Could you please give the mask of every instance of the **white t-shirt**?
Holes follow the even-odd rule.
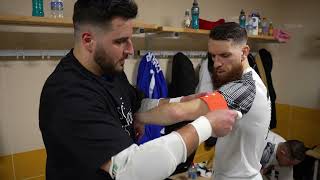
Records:
[[[266,142],[271,115],[271,110],[270,101],[267,93],[267,89],[258,75],[252,68],[247,68],[244,72],[241,80],[233,82],[221,87],[219,90],[224,96],[228,103],[229,108],[240,110],[243,114],[243,118],[237,121],[231,133],[224,137],[218,138],[216,146],[214,170],[214,180],[237,180],[241,179],[248,180],[257,180],[262,179],[260,172],[261,166],[260,161]]]
[[[286,140],[277,134],[271,131],[270,131],[268,135],[267,141],[267,145],[265,148],[261,162],[263,166],[263,168],[269,168],[270,166],[274,166],[274,170],[277,172],[275,174],[277,175],[279,180],[293,180],[293,167],[291,166],[287,166],[285,167],[279,166],[279,164],[276,157],[276,153],[278,148],[278,144],[286,141]]]
[[[203,60],[202,60],[199,72],[199,82],[196,88],[196,93],[205,92],[210,92],[214,89],[212,81],[211,75],[208,69],[208,58],[207,58]]]

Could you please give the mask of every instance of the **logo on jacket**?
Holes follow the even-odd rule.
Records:
[[[151,61],[151,62],[155,68],[157,73],[161,72],[161,68],[158,61],[153,54],[149,52],[146,57],[148,63],[149,62]]]
[[[121,104],[118,108],[117,106],[117,110],[120,116],[120,120],[122,125],[122,128],[127,132],[130,137],[131,134],[131,128],[133,127],[131,127],[133,123],[133,114],[132,116],[131,108],[125,106],[125,104],[122,97],[120,99]]]

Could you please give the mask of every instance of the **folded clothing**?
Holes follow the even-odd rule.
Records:
[[[213,22],[215,21],[210,21],[199,18],[199,28],[201,29],[210,30],[214,28],[215,26],[225,23],[225,20],[223,19],[218,19],[220,20]]]
[[[320,145],[317,145],[316,147],[307,151],[306,154],[317,159],[320,159]]]
[[[274,38],[278,40],[280,42],[287,42],[290,38],[290,37],[289,33],[284,31],[280,29],[274,29],[273,34]]]

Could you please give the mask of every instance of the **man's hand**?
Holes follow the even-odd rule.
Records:
[[[184,102],[192,100],[206,95],[210,93],[208,92],[201,92],[203,93],[191,94],[193,95],[183,96],[180,101],[180,102]]]
[[[233,127],[234,124],[238,115],[238,114],[236,111],[232,110],[216,110],[210,112],[205,115],[210,122],[212,127],[212,132],[216,135],[214,136],[221,137],[227,135],[228,133],[232,131]]]
[[[141,122],[137,119],[134,119],[134,127],[135,137],[136,141],[139,141],[142,137],[144,135],[145,129],[145,124]]]

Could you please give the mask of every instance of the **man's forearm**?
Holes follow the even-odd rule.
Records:
[[[138,180],[143,179],[164,179],[174,172],[177,165],[185,161],[187,156],[191,154],[198,147],[199,141],[197,132],[195,128],[191,125],[187,125],[176,132],[170,134],[148,142],[142,145],[138,146],[134,144],[111,158],[113,160],[106,163],[100,167],[107,172],[108,172],[114,177],[119,180],[126,179]],[[149,162],[147,166],[145,166],[145,162]],[[152,162],[148,161],[152,158]]]
[[[139,146],[134,144],[112,157],[110,161],[100,167],[107,172],[113,177],[120,180],[125,179],[139,180],[142,179],[164,179],[170,175],[175,169],[177,165],[186,160],[186,157],[196,149],[198,145],[207,139],[211,136],[216,136],[220,137],[224,136],[231,131],[234,124],[237,113],[235,111],[227,110],[219,110],[210,112],[205,115],[198,118],[196,120],[180,129],[169,134],[153,140]],[[145,166],[145,162],[149,162],[147,166]]]
[[[144,112],[140,112],[135,114],[135,118],[139,120],[141,122],[147,124],[168,125],[174,124],[185,120],[193,120],[197,118],[202,115],[206,114],[209,110],[205,102],[204,102],[200,99],[196,99],[185,102],[179,103],[165,103],[148,111]]]

